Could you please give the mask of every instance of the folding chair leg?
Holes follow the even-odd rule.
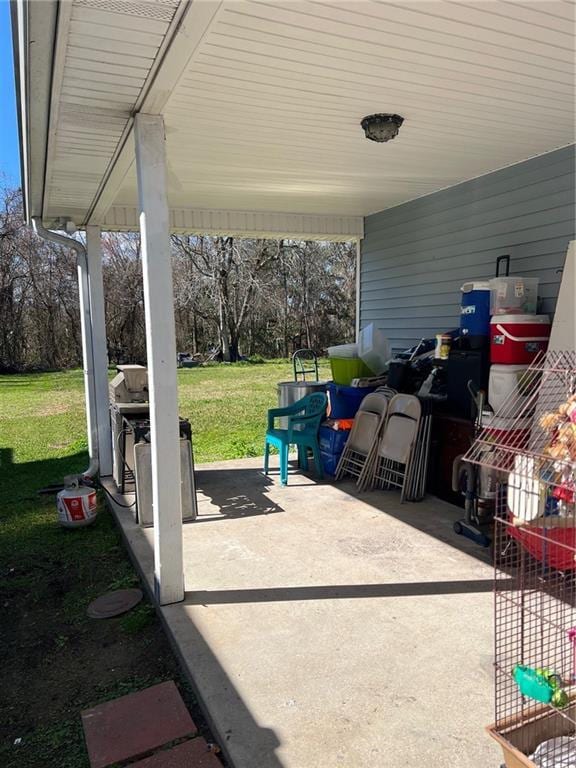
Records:
[[[288,456],[289,448],[288,444],[283,444],[280,450],[280,477],[282,485],[287,485],[288,479]]]
[[[375,469],[374,465],[378,460],[369,454],[366,458],[364,465],[358,476],[356,486],[361,493],[374,487],[374,478],[373,473]]]
[[[402,486],[401,490],[400,503],[402,504],[406,499],[408,489],[409,485],[409,481],[412,469],[412,456],[409,456],[408,460],[404,466],[404,474]]]
[[[268,476],[269,470],[269,444],[266,440],[265,444],[264,463],[264,474]]]
[[[406,488],[407,484],[406,479],[407,481],[407,476],[405,473],[404,477],[401,490],[400,499],[400,504],[403,504],[405,500],[406,494]]]

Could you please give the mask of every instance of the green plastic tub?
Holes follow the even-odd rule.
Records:
[[[354,378],[369,377],[374,375],[372,372],[360,358],[345,358],[331,357],[330,361],[332,376],[334,383],[345,386],[349,386]]]

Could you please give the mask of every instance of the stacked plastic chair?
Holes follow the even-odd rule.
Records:
[[[372,392],[364,397],[357,413],[350,433],[337,467],[335,476],[337,480],[347,476],[353,477],[358,479],[362,473],[367,463],[371,459],[387,415],[389,399],[393,390]]]
[[[417,397],[411,395],[397,394],[389,402],[386,421],[376,446],[369,460],[364,465],[357,484],[361,490],[396,487],[401,489],[401,503],[405,500],[407,480],[409,478],[416,439],[418,434],[421,415],[421,406]]]

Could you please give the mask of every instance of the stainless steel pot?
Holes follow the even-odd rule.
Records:
[[[291,405],[306,396],[318,392],[326,392],[327,382],[323,381],[288,381],[278,383],[278,401],[279,407],[286,407]],[[279,428],[288,429],[288,417],[282,417],[279,421]]]

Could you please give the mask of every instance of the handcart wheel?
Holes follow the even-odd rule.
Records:
[[[461,535],[463,534],[463,527],[460,521],[456,521],[453,525],[453,529],[456,534]]]

